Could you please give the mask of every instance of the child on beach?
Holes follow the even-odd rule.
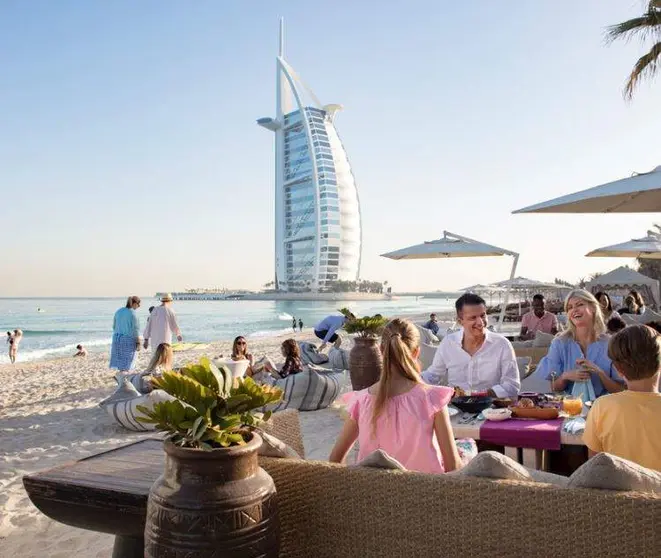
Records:
[[[627,327],[613,336],[609,345],[608,354],[619,374],[625,379],[628,389],[622,392],[606,395],[596,400],[588,415],[583,439],[588,448],[590,457],[600,452],[607,452],[649,468],[661,471],[661,395],[659,391],[659,382],[661,366],[661,336],[653,329],[644,325],[633,325]]]
[[[293,339],[286,339],[281,346],[281,353],[285,358],[285,362],[282,368],[278,371],[274,364],[269,359],[265,359],[264,365],[264,369],[272,374],[275,378],[286,378],[287,376],[299,373],[303,371],[303,366],[300,354],[300,349],[297,342]]]
[[[420,378],[417,362],[420,350],[420,337],[417,328],[409,320],[393,319],[386,327],[382,337],[383,371],[379,382],[368,388],[358,392],[348,407],[349,416],[329,458],[330,462],[343,463],[354,442],[359,441],[359,461],[377,449],[381,449],[409,470],[430,473],[442,473],[461,468],[461,461],[454,438],[447,407],[453,395],[453,389],[448,387],[427,385]]]
[[[74,355],[74,357],[86,357],[88,353],[86,349],[80,344],[76,346],[77,351]]]

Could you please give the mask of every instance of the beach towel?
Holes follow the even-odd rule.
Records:
[[[291,375],[284,379],[275,379],[263,373],[254,376],[255,381],[279,387],[283,390],[283,398],[281,402],[267,406],[263,410],[279,411],[290,408],[302,411],[313,411],[326,408],[337,398],[340,392],[341,383],[344,377],[344,373],[322,373],[311,369]]]
[[[173,352],[179,352],[191,350],[201,350],[205,349],[210,345],[207,343],[174,343],[172,347]]]
[[[133,369],[135,359],[137,346],[135,337],[114,333],[112,339],[110,362],[109,367],[112,369],[125,370],[129,370]]]
[[[301,358],[305,364],[315,364],[317,365],[327,363],[330,357],[318,352],[317,347],[315,344],[304,342],[299,342],[299,346],[301,354]]]
[[[144,416],[141,412],[136,409],[139,404],[151,410],[157,402],[173,400],[175,398],[161,390],[155,390],[147,394],[141,394],[130,384],[125,380],[115,393],[99,404],[106,409],[108,413],[118,424],[127,429],[132,431],[143,432],[155,430],[155,425],[151,424],[146,424],[138,421],[138,417]]]

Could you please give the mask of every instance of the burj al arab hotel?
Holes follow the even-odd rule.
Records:
[[[333,282],[340,280],[358,280],[361,261],[361,217],[357,189],[347,155],[334,124],[336,114],[342,107],[336,104],[322,105],[284,58],[283,20],[280,24],[279,53],[276,59],[276,118],[260,118],[257,124],[275,133],[275,254],[276,288],[282,291],[307,291],[318,292],[328,289]]]

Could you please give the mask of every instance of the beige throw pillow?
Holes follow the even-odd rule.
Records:
[[[626,491],[661,493],[661,472],[643,467],[631,461],[606,453],[599,453],[577,469],[569,479],[568,488],[589,488]]]
[[[354,467],[365,467],[385,469],[407,470],[399,461],[388,455],[385,451],[379,449],[371,453],[362,460],[354,465]]]
[[[258,455],[269,457],[284,458],[302,459],[300,455],[291,447],[274,436],[265,432],[260,429],[256,429],[256,431],[262,439],[263,442],[258,452]]]
[[[448,473],[448,475],[491,478],[495,479],[514,480],[545,483],[552,484],[563,487],[567,485],[569,479],[558,475],[529,469],[510,458],[500,453],[492,451],[479,452],[467,465],[455,472]]]

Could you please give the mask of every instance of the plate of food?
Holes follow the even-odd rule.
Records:
[[[482,414],[486,420],[495,421],[501,421],[510,419],[512,415],[511,409],[507,408],[501,408],[489,409],[489,408],[482,411]]]
[[[514,405],[510,407],[510,409],[514,418],[532,419],[539,420],[547,420],[559,418],[559,409],[551,403],[537,403],[531,399],[526,397],[523,397]]]

